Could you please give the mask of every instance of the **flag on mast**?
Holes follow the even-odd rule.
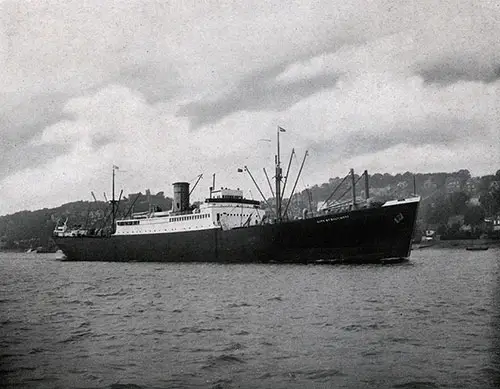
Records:
[[[287,131],[283,128],[279,126],[278,127],[279,131],[281,132],[285,132]]]
[[[118,170],[119,170],[119,167],[115,165],[113,165],[113,169]]]

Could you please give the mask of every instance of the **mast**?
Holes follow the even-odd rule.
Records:
[[[276,198],[276,205],[277,223],[281,222],[282,217],[281,208],[281,188],[282,170],[280,164],[280,149],[279,138],[280,132],[284,132],[286,130],[277,125],[277,154],[275,159],[276,167],[275,182],[276,180],[276,192],[275,190]]]
[[[116,203],[115,196],[115,170],[119,168],[113,164],[112,171],[112,198],[111,202],[112,206],[112,231],[114,234],[115,226],[115,219],[116,215],[115,204]]]
[[[366,170],[364,171],[365,187],[365,196],[366,200],[368,200],[370,196],[369,195],[369,180],[368,171]]]
[[[351,168],[350,170],[352,185],[352,205],[354,210],[356,206],[356,191],[355,187],[356,181],[355,183],[354,169]]]

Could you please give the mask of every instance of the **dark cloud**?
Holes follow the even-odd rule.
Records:
[[[30,143],[34,138],[42,133],[45,128],[62,120],[71,118],[63,111],[67,96],[60,94],[53,94],[51,95],[35,96],[24,101],[20,104],[12,106],[4,105],[0,117],[0,130],[1,134],[0,151],[0,179],[19,170],[37,165],[64,152],[64,147],[56,147],[43,145],[34,147]]]
[[[428,63],[421,63],[416,66],[416,73],[422,77],[426,83],[447,85],[462,81],[466,81],[493,82],[500,78],[500,63],[495,63],[485,64],[474,58],[466,59],[448,59],[436,62]]]
[[[32,142],[43,129],[43,127],[34,126],[25,131],[25,136],[17,140],[12,139],[11,141],[2,143],[2,157],[0,160],[0,180],[16,172],[24,169],[33,168],[52,160],[57,157],[68,153],[72,146],[72,142],[62,143],[40,144],[36,142]],[[91,142],[91,146],[95,151],[113,142],[115,140],[109,135],[100,133],[92,137]],[[33,130],[39,130],[36,134]],[[54,123],[46,123],[49,125]]]
[[[276,78],[286,67],[286,63],[278,66],[251,74],[240,81],[237,86],[223,97],[213,101],[196,101],[183,106],[178,112],[178,116],[189,118],[191,127],[195,129],[203,125],[214,123],[231,114],[241,111],[252,111],[269,110],[282,111],[303,99],[324,89],[332,88],[339,78],[339,74],[323,74],[310,78],[288,83],[277,82]]]
[[[150,104],[155,102],[168,100],[177,94],[182,87],[178,72],[173,65],[165,64],[160,69],[158,66],[145,64],[146,65],[127,66],[120,70],[119,75],[116,77],[115,82],[126,86],[131,89],[139,91],[146,99]]]
[[[4,152],[0,164],[0,180],[12,174],[25,169],[37,167],[44,163],[68,152],[70,145],[42,145],[32,146],[31,144],[23,143],[15,145]],[[26,183],[31,185],[32,183]]]
[[[62,119],[69,116],[63,113],[63,109],[68,97],[63,94],[51,94],[49,95],[39,95],[23,100],[20,104],[9,105],[8,100],[14,96],[1,96],[5,102],[0,109],[0,128],[3,140],[0,147],[9,147],[9,144],[25,141],[40,132],[47,126],[57,122]]]
[[[115,141],[112,136],[111,136],[107,134],[102,134],[102,133],[96,135],[92,137],[91,142],[91,147],[94,149],[99,149],[105,146],[114,142]]]
[[[472,120],[438,120],[432,119],[418,123],[395,123],[391,128],[383,129],[377,132],[357,132],[343,137],[341,136],[326,142],[319,142],[312,145],[311,149],[318,153],[328,153],[337,155],[339,160],[382,151],[401,144],[406,144],[416,147],[428,145],[439,145],[447,147],[453,143],[463,141],[470,138],[472,132],[476,138],[488,138],[488,130],[478,123]]]

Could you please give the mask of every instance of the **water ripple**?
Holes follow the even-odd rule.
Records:
[[[475,255],[473,262],[465,250],[443,250],[427,249],[414,252],[410,264],[401,266],[331,266],[184,264],[118,263],[62,263],[45,256],[0,253],[0,371],[2,388],[39,387],[118,389],[167,388],[307,388],[312,387],[365,388],[500,388],[500,274],[499,251],[494,249]]]

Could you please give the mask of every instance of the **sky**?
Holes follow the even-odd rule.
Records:
[[[117,1],[0,1],[0,215],[61,205],[69,201],[92,200],[91,191],[100,199],[111,196],[112,165],[117,165],[116,192],[134,193],[148,189],[172,196],[172,182],[185,181],[194,184],[199,173],[204,175],[193,193],[193,200],[206,198],[215,173],[217,187],[241,188],[247,197],[260,198],[247,173],[238,173],[238,168],[247,167],[269,197],[263,167],[273,176],[277,126],[287,129],[279,135],[283,165],[287,164],[291,149],[295,148],[290,177],[294,179],[306,149],[308,155],[298,190],[344,175],[353,167],[357,172],[433,172],[469,169],[472,175],[494,174],[500,167],[500,3],[496,0],[360,0],[232,2],[223,0]]]

